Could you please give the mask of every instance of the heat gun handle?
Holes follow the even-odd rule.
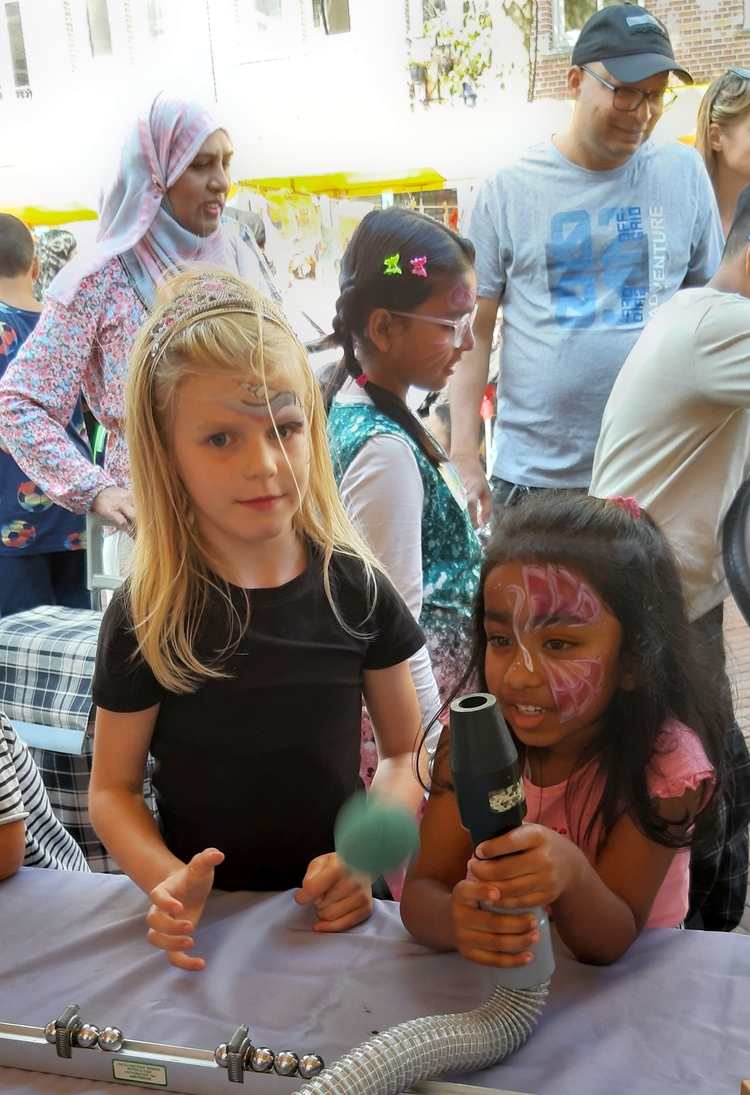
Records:
[[[555,968],[555,961],[552,945],[549,918],[546,910],[543,906],[506,910],[484,903],[480,903],[481,908],[492,913],[508,915],[518,915],[524,913],[530,913],[536,917],[540,941],[528,948],[533,955],[533,961],[521,967],[495,969],[495,978],[498,984],[507,989],[524,989],[539,985],[549,980]]]

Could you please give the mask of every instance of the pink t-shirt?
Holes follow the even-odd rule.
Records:
[[[542,824],[568,838],[578,845],[591,863],[595,862],[597,845],[601,831],[601,820],[596,823],[589,841],[582,839],[600,796],[596,792],[601,780],[597,776],[596,764],[592,762],[576,778],[566,810],[566,796],[568,781],[548,787],[537,787],[524,776],[524,787],[527,808],[526,821]],[[696,734],[681,723],[669,719],[665,725],[647,774],[649,794],[655,798],[679,798],[689,789],[696,790],[703,780],[713,780],[714,771]],[[690,848],[677,850],[654,901],[646,927],[677,927],[684,920],[688,907]]]

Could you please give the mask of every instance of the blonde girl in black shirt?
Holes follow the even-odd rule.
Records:
[[[360,703],[364,694],[375,729],[380,760],[372,791],[415,811],[423,795],[413,767],[421,720],[406,660],[424,644],[421,630],[347,519],[339,502],[328,453],[323,406],[304,351],[274,306],[223,270],[204,269],[180,274],[168,284],[169,299],[152,315],[135,344],[128,378],[126,421],[138,522],[132,575],[118,591],[103,621],[94,686],[97,720],[89,809],[97,832],[119,865],[151,898],[148,939],[182,969],[199,970],[205,962],[188,954],[210,888],[268,890],[301,886],[297,901],[315,906],[317,931],[341,931],[367,918],[371,909],[370,882],[345,873],[333,850],[333,824],[341,804],[358,788]],[[149,751],[154,756],[158,824],[141,797],[143,771]]]

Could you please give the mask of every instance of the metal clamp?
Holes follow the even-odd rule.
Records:
[[[72,1057],[72,1048],[91,1049],[98,1047],[104,1050],[118,1051],[122,1046],[124,1039],[121,1031],[116,1028],[108,1027],[101,1031],[95,1025],[81,1021],[78,1004],[70,1004],[57,1019],[47,1024],[44,1033],[47,1042],[55,1045],[58,1057],[69,1059]]]
[[[227,1069],[229,1082],[244,1083],[244,1071],[249,1070],[251,1057],[255,1051],[250,1038],[247,1026],[241,1026],[236,1031],[228,1043],[221,1043],[214,1053],[214,1060],[219,1066]]]
[[[71,1046],[75,1044],[73,1040],[76,1032],[83,1027],[83,1022],[79,1015],[79,1005],[71,1004],[63,1010],[57,1019],[47,1024],[45,1028],[45,1037],[48,1042],[55,1045],[58,1057],[70,1059],[72,1055]]]
[[[321,1056],[313,1053],[300,1055],[287,1049],[276,1053],[267,1047],[254,1047],[247,1026],[240,1026],[230,1041],[221,1043],[214,1052],[214,1061],[220,1067],[228,1070],[229,1082],[244,1083],[244,1072],[269,1073],[274,1072],[279,1076],[290,1077],[296,1074],[306,1080],[311,1079],[322,1071],[325,1066]]]

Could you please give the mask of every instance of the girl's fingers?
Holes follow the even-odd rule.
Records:
[[[175,918],[157,907],[152,905],[146,917],[147,924],[152,931],[161,932],[172,936],[176,935],[191,936],[194,930],[194,924],[189,920]]]
[[[315,901],[315,907],[319,914],[324,910],[340,902],[352,899],[355,895],[366,894],[371,898],[371,884],[368,877],[353,874],[341,877]]]
[[[480,902],[489,903],[495,903],[501,894],[497,887],[478,882],[474,880],[463,880],[456,885],[452,892],[452,903],[472,908],[477,908]]]
[[[197,854],[192,858],[187,866],[193,884],[205,881],[208,876],[212,874],[216,866],[220,865],[224,859],[224,854],[217,849],[213,848],[209,848]]]
[[[476,963],[496,968],[515,968],[524,966],[534,959],[530,951],[523,950],[518,953],[497,953],[479,948],[465,947],[459,942],[459,952],[469,960]]]
[[[361,893],[348,900],[339,902],[327,908],[321,918],[314,926],[314,930],[320,932],[339,932],[344,931],[364,921],[370,916],[372,909],[372,900],[367,894]]]
[[[492,903],[497,909],[510,910],[551,905],[560,894],[547,888],[543,889],[538,888],[515,895],[503,893],[500,898]]]
[[[486,909],[478,908],[474,910],[454,910],[454,919],[457,930],[469,930],[495,936],[520,935],[527,935],[537,931],[538,924],[536,919],[533,915],[528,913],[509,915],[504,912],[493,912]]]
[[[513,927],[507,922],[502,931],[487,930],[483,925],[479,926],[475,923],[456,923],[457,938],[461,944],[470,945],[477,948],[495,952],[514,952],[532,946],[540,940],[540,933],[535,929],[529,929],[523,918],[510,917],[506,920],[514,922]]]
[[[316,902],[315,907],[320,920],[332,921],[349,913],[352,908],[366,905],[371,909],[372,901],[370,890],[364,891],[360,887],[341,894],[336,900],[329,901],[324,904]]]
[[[180,969],[190,972],[197,972],[205,969],[205,960],[201,958],[194,958],[182,953],[171,952],[167,954],[168,961],[174,966]]]
[[[178,934],[173,935],[152,929],[147,932],[147,941],[154,947],[170,952],[183,952],[193,949],[194,942],[190,935]]]
[[[342,866],[334,852],[317,858],[311,862],[302,883],[302,887],[294,896],[298,904],[306,904],[320,901],[342,878]]]
[[[178,918],[184,914],[184,905],[166,889],[166,884],[162,883],[153,889],[149,895],[152,905],[166,915],[174,919]]]

